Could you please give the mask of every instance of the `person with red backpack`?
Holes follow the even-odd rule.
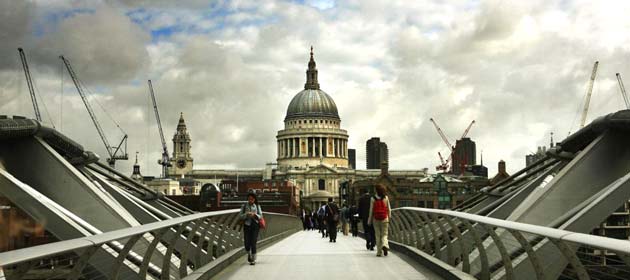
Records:
[[[376,257],[380,257],[382,255],[387,256],[389,248],[388,241],[388,230],[391,213],[391,208],[389,200],[387,196],[385,187],[379,183],[375,188],[376,190],[376,195],[371,198],[371,204],[369,213],[368,224],[373,225],[375,233],[377,249]]]

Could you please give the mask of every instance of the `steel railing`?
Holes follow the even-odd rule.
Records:
[[[197,269],[216,260],[230,251],[242,249],[243,245],[242,225],[238,216],[239,209],[194,214],[139,226],[112,231],[101,234],[0,253],[0,279],[158,279],[181,279]],[[300,221],[294,216],[265,212],[264,216],[267,221],[267,230],[260,230],[259,241],[301,229]]]
[[[461,212],[426,208],[402,207],[393,210],[389,230],[390,240],[417,248],[479,279],[630,279],[630,241],[572,232],[540,226],[497,219]]]

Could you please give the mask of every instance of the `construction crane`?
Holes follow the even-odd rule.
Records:
[[[464,154],[464,158],[460,160],[460,170],[463,176],[467,162],[467,159],[468,161],[466,154]],[[472,120],[460,138],[460,140],[466,137],[472,127],[475,122],[475,120]],[[457,141],[456,144],[457,146]],[[454,150],[453,153],[454,155]]]
[[[623,83],[621,77],[620,73],[616,73],[616,75],[621,92],[623,100],[624,100],[626,107],[626,109],[630,109],[630,102],[626,93],[626,91]]]
[[[430,118],[430,122],[431,121],[438,132],[443,141],[447,146],[450,152],[451,156],[445,161],[444,162],[443,158],[439,152],[438,151],[439,158],[440,156],[441,164],[437,166],[436,165],[436,170],[439,171],[444,171],[448,170],[448,166],[450,159],[451,159],[454,148],[451,144],[448,139],[444,134],[441,129],[433,118]]]
[[[472,120],[472,121],[466,129],[463,134],[460,138],[461,139],[465,138],[473,125],[475,122],[475,120]]]
[[[159,130],[161,140],[162,148],[162,159],[158,160],[158,164],[162,165],[162,177],[166,179],[168,168],[173,165],[170,162],[169,156],[162,128],[156,101],[154,92],[151,80],[148,80],[148,84],[155,114]]]
[[[75,73],[72,68],[69,61],[62,56],[59,57],[63,62],[66,67],[68,72],[71,77],[74,84],[82,100],[85,105],[92,120],[104,144],[108,153],[109,157],[107,161],[110,167],[115,168],[115,160],[128,160],[127,147],[127,136],[126,132],[117,147],[112,147],[109,143],[100,124],[97,119],[87,99],[80,81]],[[121,148],[124,143],[124,152]],[[122,155],[118,155],[119,152],[123,153]]]
[[[449,157],[445,161],[439,151],[438,154],[441,164],[435,167],[437,171],[446,171],[449,169],[449,165],[453,158],[455,150],[455,148],[444,134],[433,118],[430,118],[430,122],[431,121],[441,137],[443,141],[449,149],[450,153]],[[473,119],[462,135],[459,140],[460,140],[466,137],[475,122]],[[466,159],[462,162],[465,166]]]
[[[589,105],[592,93],[594,83],[596,76],[598,66],[599,62],[597,60],[594,64],[592,72],[587,89],[586,99],[582,115],[581,124],[580,126],[581,128],[585,126]]]
[[[25,54],[22,48],[18,48],[22,64],[26,78],[27,83],[30,94],[32,101],[35,113],[36,120],[40,122],[42,121],[41,115],[39,109],[35,93],[33,84],[32,79],[26,58]]]

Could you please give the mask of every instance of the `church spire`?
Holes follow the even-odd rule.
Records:
[[[177,128],[177,131],[181,131],[186,132],[186,125],[183,116],[183,112],[180,112],[180,117]]]
[[[305,89],[319,89],[320,87],[318,81],[318,72],[316,66],[316,64],[313,57],[313,48],[311,45],[310,60],[308,64],[308,70],[306,71],[307,79],[305,86]]]
[[[135,163],[133,166],[133,172],[131,176],[132,179],[138,181],[138,182],[142,182],[142,178],[143,178],[140,172],[140,167],[138,163],[138,153],[136,150],[136,154]]]

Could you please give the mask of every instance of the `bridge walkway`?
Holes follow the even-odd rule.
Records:
[[[338,234],[336,243],[330,243],[328,238],[321,238],[321,234],[316,231],[300,231],[279,242],[259,251],[257,263],[253,266],[248,264],[246,255],[242,257],[216,275],[213,279],[274,279],[298,279],[302,280],[313,279],[441,279],[438,275],[410,260],[407,256],[390,251],[387,257],[376,257],[376,251],[368,251],[365,247],[365,240],[359,237],[345,236]]]

